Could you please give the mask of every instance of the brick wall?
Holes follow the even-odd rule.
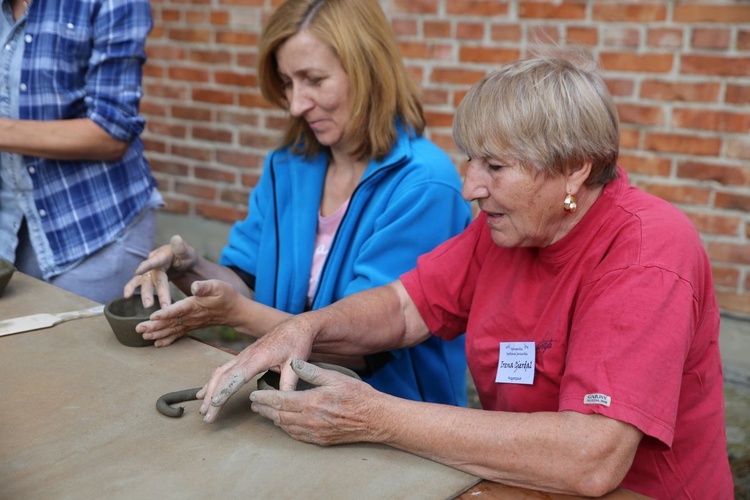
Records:
[[[452,155],[459,170],[464,165],[451,139],[452,112],[470,85],[492,68],[525,55],[527,46],[537,40],[582,44],[595,50],[602,60],[608,85],[618,104],[621,121],[621,163],[640,187],[677,205],[696,223],[711,259],[720,305],[724,311],[750,316],[750,56],[750,2],[743,0],[666,1],[612,1],[381,0],[397,35],[406,63],[423,89],[429,136]],[[256,86],[256,47],[264,18],[280,0],[152,0],[155,26],[149,41],[142,111],[149,124],[143,138],[169,212],[227,222],[246,216],[247,198],[259,176],[263,158],[274,143],[283,114],[264,103]]]

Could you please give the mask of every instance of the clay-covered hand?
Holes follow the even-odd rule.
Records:
[[[177,277],[181,274],[191,270],[199,259],[197,252],[178,235],[173,235],[168,245],[164,245],[150,252],[149,257],[136,268],[134,277],[125,285],[123,296],[128,298],[140,287],[143,305],[148,308],[154,303],[154,292],[158,295],[161,306],[165,307],[171,304],[171,294],[169,288],[169,280]]]
[[[381,414],[389,396],[375,390],[368,384],[332,370],[324,369],[296,358],[292,363],[292,368],[299,378],[318,387],[309,390],[285,392],[273,390],[264,390],[254,391],[250,396],[252,410],[273,421],[276,426],[280,427],[296,440],[327,446],[338,444],[357,442],[375,442],[382,441],[375,430],[376,418]]]
[[[302,314],[281,323],[264,336],[246,348],[235,358],[216,369],[210,380],[197,395],[203,401],[200,410],[205,422],[213,422],[218,418],[221,408],[232,395],[257,375],[271,369],[280,372],[279,388],[283,391],[293,391],[298,380],[298,376],[291,366],[292,359],[308,359],[311,353],[314,338],[312,326]]]
[[[159,310],[153,313],[148,321],[144,321],[136,326],[136,331],[142,334],[144,339],[155,340],[155,347],[161,347],[169,345],[192,330],[210,326],[225,325],[232,326],[231,321],[234,308],[241,307],[236,302],[247,300],[230,285],[220,280],[195,281],[191,287],[192,296],[186,298]]]

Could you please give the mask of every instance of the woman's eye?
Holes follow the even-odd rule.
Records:
[[[497,171],[504,167],[504,165],[490,163],[489,165],[488,163],[488,168],[492,171]]]

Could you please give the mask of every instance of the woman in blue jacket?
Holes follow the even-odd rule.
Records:
[[[259,83],[265,99],[290,112],[281,145],[267,156],[260,180],[250,197],[248,218],[234,225],[218,265],[201,257],[178,236],[151,254],[125,289],[127,297],[140,285],[144,304],[150,305],[156,289],[165,308],[138,327],[146,339],[156,339],[156,346],[166,346],[190,330],[220,323],[258,338],[290,315],[326,306],[352,293],[391,282],[415,265],[417,257],[462,231],[471,220],[470,206],[462,199],[460,177],[448,156],[422,135],[425,125],[416,87],[405,70],[387,19],[375,0],[288,0],[270,17],[259,46]],[[463,338],[449,343],[435,338],[411,348],[354,358],[334,357],[317,352],[317,359],[352,367],[368,382],[381,391],[412,400],[466,405],[466,368]],[[168,279],[192,297],[169,306]]]

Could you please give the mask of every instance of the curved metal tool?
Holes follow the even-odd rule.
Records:
[[[156,409],[162,414],[166,416],[176,418],[181,417],[184,412],[184,407],[181,406],[176,408],[169,406],[172,404],[198,399],[197,394],[201,388],[201,387],[173,392],[165,394],[158,399],[156,403]]]

